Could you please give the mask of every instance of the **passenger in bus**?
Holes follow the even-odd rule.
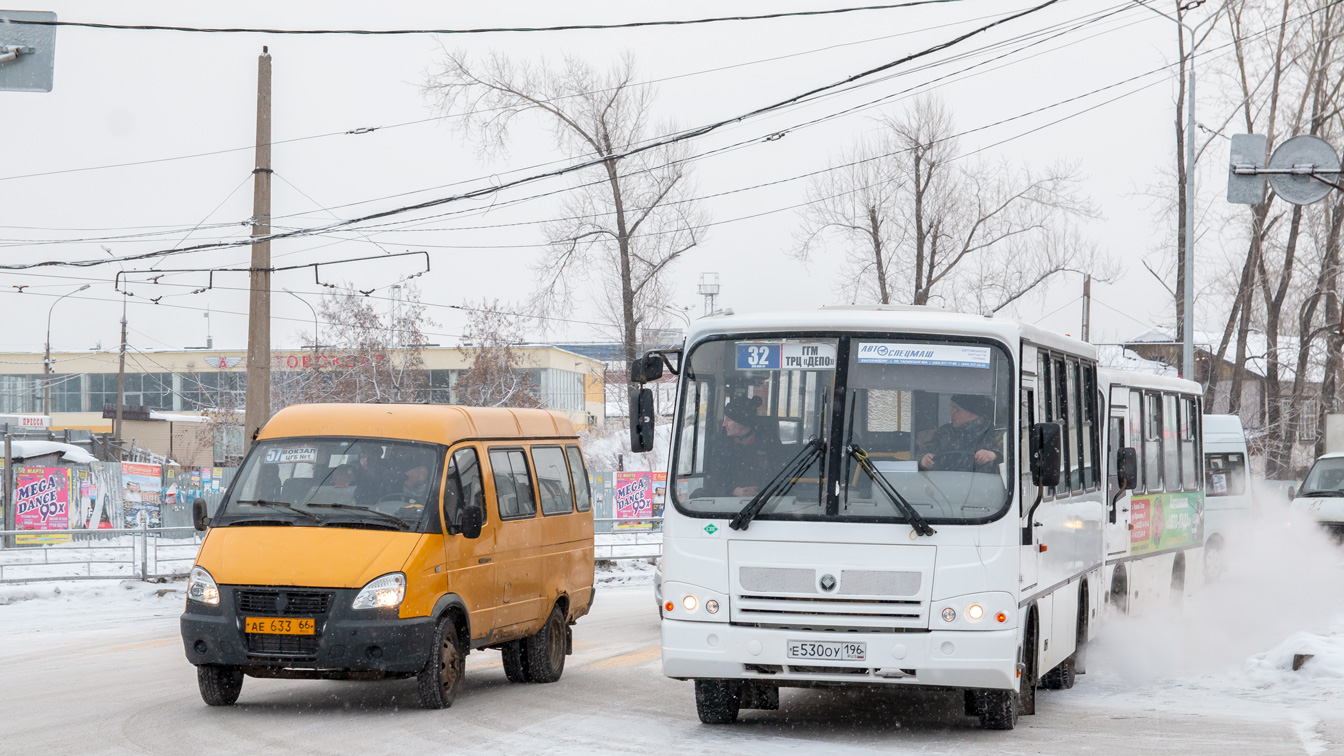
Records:
[[[924,452],[919,461],[919,469],[930,471],[994,472],[996,464],[1002,461],[1000,432],[994,428],[988,418],[993,412],[993,403],[990,397],[967,394],[955,394],[950,399],[950,422],[939,427],[931,439],[923,448]]]
[[[785,460],[780,457],[782,451],[777,432],[773,434],[761,427],[762,419],[758,412],[763,400],[759,397],[736,396],[726,404],[722,423],[723,437],[719,446],[718,462],[720,473],[714,493],[724,496],[754,496],[779,470]]]

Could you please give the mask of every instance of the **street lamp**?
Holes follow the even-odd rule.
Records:
[[[77,289],[58,297],[49,309],[47,325],[44,364],[44,399],[43,406],[45,414],[51,415],[51,392],[52,370],[50,340],[51,320],[55,306],[63,299],[76,293],[89,289],[91,285],[85,284]]]
[[[313,348],[316,353],[319,343],[318,332],[318,317],[315,308],[308,302],[291,290],[287,288],[283,288],[284,291],[297,299],[308,307],[312,313],[314,322],[314,333]]]
[[[1185,257],[1183,261],[1184,280],[1182,329],[1183,333],[1181,367],[1181,376],[1191,380],[1195,380],[1195,369],[1193,343],[1194,320],[1193,315],[1193,264],[1195,239],[1194,228],[1196,207],[1195,196],[1195,95],[1195,49],[1198,43],[1197,35],[1200,27],[1217,19],[1221,12],[1221,8],[1203,21],[1192,27],[1181,20],[1181,15],[1203,4],[1205,0],[1187,0],[1177,5],[1177,15],[1173,16],[1156,9],[1141,0],[1132,0],[1137,4],[1177,24],[1180,30],[1190,34],[1187,104],[1185,177],[1186,191]]]

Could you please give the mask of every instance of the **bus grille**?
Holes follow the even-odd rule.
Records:
[[[314,616],[327,614],[333,596],[331,592],[244,589],[235,592],[238,612],[271,616]]]
[[[819,630],[837,630],[860,629],[872,631],[928,628],[923,601],[907,599],[856,599],[850,598],[765,596],[748,594],[737,597],[733,606],[735,622],[767,626]]]

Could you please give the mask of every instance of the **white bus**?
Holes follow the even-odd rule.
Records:
[[[1109,506],[1107,515],[1105,575],[1110,605],[1121,613],[1140,614],[1164,602],[1180,599],[1203,580],[1205,458],[1202,451],[1201,414],[1202,390],[1198,383],[1177,378],[1102,369],[1098,376],[1109,400],[1107,440]],[[1130,465],[1116,460],[1129,455]]]
[[[922,307],[881,306],[703,319],[694,324],[683,349],[651,353],[632,366],[632,378],[641,383],[660,377],[664,366],[680,374],[659,586],[664,673],[694,683],[699,718],[706,723],[732,723],[743,708],[777,709],[780,687],[887,685],[963,690],[967,713],[992,730],[1013,728],[1019,713],[1034,714],[1036,687],[1072,687],[1104,598],[1105,530],[1110,497],[1102,452],[1104,405],[1094,346],[1028,325]],[[653,446],[653,399],[645,389],[632,399],[632,449],[643,452]]]
[[[1255,504],[1251,485],[1248,449],[1243,426],[1239,417],[1234,415],[1203,415],[1202,435],[1205,467],[1205,512],[1204,559],[1206,580],[1216,580],[1225,570],[1228,539],[1235,539],[1237,534],[1244,531],[1255,513]]]

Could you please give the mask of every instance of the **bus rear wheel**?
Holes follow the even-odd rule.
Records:
[[[742,697],[742,684],[735,680],[695,680],[695,692],[697,713],[701,722],[707,724],[730,724],[738,718]]]

